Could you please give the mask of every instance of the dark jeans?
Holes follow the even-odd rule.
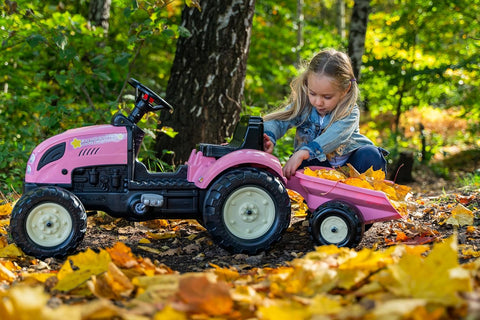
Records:
[[[379,148],[375,146],[364,146],[354,151],[347,160],[347,163],[350,163],[358,172],[362,173],[366,171],[371,167],[373,167],[373,170],[377,170],[382,169],[386,174],[387,170],[387,163],[383,155],[389,154],[386,150]],[[322,162],[317,159],[303,161],[299,169],[309,166],[317,166],[332,167],[328,161],[324,161]]]

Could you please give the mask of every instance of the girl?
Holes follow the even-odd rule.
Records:
[[[289,98],[289,105],[284,109],[264,116],[264,150],[272,154],[276,141],[282,137],[291,127],[296,127],[296,133],[294,147],[295,151],[283,168],[283,174],[288,178],[295,174],[295,170],[308,166],[315,166],[338,167],[349,163],[362,174],[371,167],[375,170],[381,169],[386,172],[386,161],[384,157],[388,152],[375,146],[368,138],[359,133],[359,120],[360,112],[356,102],[359,94],[359,90],[349,58],[345,53],[334,50],[325,50],[314,56],[303,72],[290,83],[292,91]]]

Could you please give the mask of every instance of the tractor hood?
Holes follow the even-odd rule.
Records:
[[[30,157],[27,164],[25,180],[26,183],[38,183],[71,184],[71,173],[75,168],[93,166],[127,164],[127,131],[125,127],[121,126],[118,127],[110,125],[97,125],[69,130],[45,140],[35,148]]]

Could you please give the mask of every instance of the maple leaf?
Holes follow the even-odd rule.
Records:
[[[443,242],[435,244],[433,248],[427,257],[420,256],[416,253],[406,252],[400,259],[398,263],[390,265],[387,268],[378,278],[379,282],[399,297],[418,299],[424,299],[430,302],[442,304],[448,306],[455,306],[462,302],[459,293],[472,291],[472,286],[471,279],[467,271],[461,268],[457,260],[457,236],[453,236]]]
[[[470,245],[460,245],[461,253],[462,254],[464,258],[468,258],[472,257],[479,258],[480,256],[480,252],[474,247]]]
[[[40,286],[33,287],[26,285],[19,285],[12,288],[6,292],[0,291],[0,314],[2,320],[29,320],[33,319],[52,320],[62,319],[77,320],[81,320],[80,315],[79,308],[75,306],[59,306],[58,308],[52,309],[47,306],[47,303],[50,298],[50,296],[44,292],[44,288]]]
[[[180,279],[180,274],[166,274],[164,275],[146,276],[142,276],[136,277],[132,279],[132,284],[136,287],[137,293],[136,300],[146,303],[165,303],[170,300],[173,295],[178,291]]]
[[[5,216],[10,215],[11,212],[13,208],[13,204],[10,202],[0,205],[0,216]]]
[[[445,222],[446,224],[450,224],[456,226],[473,225],[474,220],[474,216],[472,211],[465,207],[461,204],[457,204],[452,211],[452,215]]]
[[[300,194],[293,190],[289,189],[287,189],[287,191],[291,201],[291,206],[293,213],[294,217],[303,217],[307,216],[308,207],[304,201],[304,199]]]
[[[373,190],[374,188],[369,182],[360,178],[350,177],[352,178],[348,178],[343,181],[345,184],[362,188]]]
[[[338,282],[337,287],[342,288],[349,289],[358,284],[374,273],[388,265],[392,264],[394,261],[392,257],[393,249],[382,251],[374,251],[365,248],[357,252],[353,250],[350,258],[338,266]]]
[[[219,266],[212,263],[209,264],[213,267],[214,267],[214,272],[217,276],[218,279],[226,282],[230,282],[236,280],[241,277],[237,270],[236,270],[232,268],[223,268]]]
[[[269,305],[261,306],[260,307],[257,313],[261,319],[270,320],[281,320],[304,319],[310,319],[312,315],[311,311],[303,305],[298,302],[294,301],[284,300],[279,300],[277,301],[271,301]]]
[[[110,262],[108,265],[108,271],[99,276],[92,276],[91,280],[87,282],[87,284],[91,291],[98,297],[103,298],[120,300],[129,297],[132,293],[135,287],[130,280],[114,263]]]
[[[347,178],[348,177],[341,172],[334,169],[321,169],[313,170],[308,167],[307,166],[304,170],[304,174],[310,176],[326,179],[334,181],[339,181],[343,180]]]
[[[131,250],[128,246],[121,242],[116,242],[113,247],[107,248],[105,250],[109,253],[112,260],[117,266],[125,268],[131,268],[137,266],[138,262],[136,258],[133,254]]]
[[[5,247],[0,249],[0,258],[12,258],[21,257],[25,256],[25,255],[20,248],[19,248],[14,244],[10,244]]]
[[[0,236],[0,249],[6,247],[8,244],[7,236]]]
[[[111,262],[111,258],[107,251],[102,249],[98,254],[89,248],[85,251],[73,256],[68,257],[66,261],[59,271],[57,276],[58,282],[53,289],[67,292],[76,288],[85,283],[94,275],[97,275],[107,271],[109,263]]]
[[[4,262],[0,261],[0,281],[7,281],[8,283],[12,283],[17,277],[15,273],[13,271],[15,268],[12,262],[10,261]]]
[[[114,264],[123,269],[129,269],[123,272],[128,273],[130,278],[134,276],[144,275],[151,276],[157,274],[161,274],[172,273],[173,270],[164,265],[158,265],[153,264],[149,258],[137,257],[133,254],[130,247],[121,242],[117,242],[114,246],[106,249],[110,255]],[[136,247],[140,249],[147,248],[152,250],[152,251],[157,249],[140,246]],[[154,251],[156,253],[160,252]]]
[[[369,169],[362,174],[361,175],[361,176],[365,176],[368,180],[369,177],[371,180],[380,181],[384,181],[386,177],[384,171],[380,169],[378,170],[373,170],[373,167],[370,167]]]
[[[169,305],[167,305],[164,309],[156,313],[153,318],[155,320],[187,320],[187,315],[174,309]]]
[[[177,294],[178,302],[176,303],[177,309],[180,308],[188,312],[204,314],[216,316],[229,314],[233,308],[233,301],[230,295],[229,288],[225,282],[219,281],[214,281],[206,275],[201,275],[195,276],[191,275],[187,275],[180,278],[179,286]]]

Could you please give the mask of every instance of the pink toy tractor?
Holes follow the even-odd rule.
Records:
[[[124,218],[131,221],[142,221],[154,219],[196,219],[206,228],[216,243],[232,252],[254,254],[268,249],[280,239],[290,222],[290,201],[286,187],[296,190],[305,198],[309,207],[315,209],[310,219],[312,236],[316,243],[354,246],[360,241],[366,224],[400,217],[394,209],[385,203],[387,197],[379,191],[374,197],[367,197],[362,190],[348,190],[338,189],[334,192],[328,180],[304,176],[300,171],[288,182],[282,174],[281,164],[277,158],[263,151],[263,121],[261,117],[243,116],[237,125],[231,141],[228,145],[200,144],[192,152],[186,164],[179,166],[176,172],[150,172],[137,158],[145,133],[137,124],[146,113],[163,110],[173,111],[172,107],[154,92],[133,78],[128,81],[136,90],[135,106],[128,117],[120,113],[113,116],[111,124],[91,126],[69,130],[46,140],[34,149],[27,163],[23,195],[15,205],[11,215],[10,230],[13,240],[27,254],[40,258],[65,256],[74,251],[84,237],[87,227],[87,213],[103,211],[114,217]],[[325,194],[325,183],[331,190]]]

